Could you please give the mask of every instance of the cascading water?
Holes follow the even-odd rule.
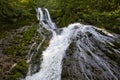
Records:
[[[61,29],[57,28],[55,24],[52,21],[49,14],[48,10],[44,8],[39,8],[35,11],[37,11],[37,17],[40,22],[40,26],[38,30],[38,31],[43,38],[42,42],[38,45],[36,50],[38,51],[39,50],[41,45],[44,41],[45,40],[45,36],[41,33],[41,28],[45,28],[47,30],[52,33],[52,37],[50,41],[49,45],[46,49],[46,50],[42,52],[42,58],[43,60],[38,71],[34,73],[30,73],[31,71],[29,67],[28,72],[28,74],[25,79],[28,80],[119,80],[120,78],[120,64],[119,66],[120,60],[120,49],[114,43],[117,39],[119,42],[118,35],[113,35],[103,30],[89,25],[85,25],[78,23],[71,24],[67,27]],[[61,32],[57,33],[57,31],[61,30]],[[29,60],[30,62],[32,57],[32,55]],[[33,44],[33,45],[34,46],[36,43]],[[115,58],[117,59],[112,59]]]
[[[75,36],[74,40],[67,51],[66,50],[66,55],[63,60],[62,77],[62,79],[60,80],[119,80],[120,78],[120,51],[119,47],[116,46],[115,43],[117,41],[116,36],[94,27],[89,25],[84,25],[78,30],[77,35],[78,36]]]

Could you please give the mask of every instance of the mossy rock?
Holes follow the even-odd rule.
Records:
[[[21,60],[23,61],[18,62],[16,66],[10,71],[10,76],[9,80],[16,80],[21,77],[24,77],[26,75],[27,71],[28,64],[27,64],[25,60]]]

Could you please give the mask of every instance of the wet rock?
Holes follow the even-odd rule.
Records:
[[[55,32],[58,34],[62,34],[60,33],[64,30],[62,28],[59,28],[55,29]]]
[[[71,44],[67,50],[66,53],[65,57],[63,59],[63,64],[61,80],[105,80],[109,79],[114,80],[119,80],[120,78],[120,68],[119,63],[120,55],[119,57],[120,50],[119,48],[111,47],[113,46],[107,43],[108,42],[112,44],[117,41],[116,39],[106,34],[107,38],[106,41],[105,38],[106,38],[105,36],[103,40],[102,36],[101,38],[97,38],[96,35],[88,31],[84,34],[81,34],[81,32],[76,35],[80,35],[75,39],[74,38],[74,43]],[[100,32],[100,34],[98,31],[99,35],[98,37],[100,37],[100,35],[102,35],[104,36],[103,33]],[[80,37],[83,36],[82,38]],[[105,42],[104,41],[105,39]]]

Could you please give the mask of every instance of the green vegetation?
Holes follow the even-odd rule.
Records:
[[[1,0],[0,3],[0,8],[1,6],[0,13],[0,27],[1,33],[5,31],[8,31],[13,29],[17,29],[17,28],[25,25],[29,25],[33,23],[31,22],[34,21],[35,23],[36,19],[36,14],[35,9],[38,4],[38,0]]]
[[[112,32],[119,33],[120,35],[120,0],[0,0],[0,39],[5,37],[5,36],[9,35],[11,30],[16,29],[23,26],[28,25],[34,24],[38,23],[36,17],[36,13],[35,9],[38,7],[45,7],[49,9],[52,19],[58,26],[58,27],[62,27],[66,26],[71,23],[78,22],[85,24],[88,24],[103,28],[104,28]],[[6,78],[10,78],[10,80],[15,80],[19,77],[23,76],[26,69],[27,65],[25,62],[25,56],[28,54],[24,52],[27,50],[28,46],[32,44],[33,42],[33,37],[36,31],[37,27],[35,25],[24,32],[18,35],[18,34],[13,36],[13,38],[10,43],[11,43],[9,46],[5,47],[4,54],[5,55],[10,58],[11,62],[13,63],[17,63],[17,64],[14,69],[11,70],[9,75],[8,76],[10,75],[11,76]],[[112,54],[111,52],[110,56],[107,51],[106,54],[110,59],[112,59],[117,62],[120,63],[120,59],[118,58],[116,54]],[[49,40],[46,39],[45,41],[40,49],[40,51],[44,50],[49,44]],[[115,42],[113,47],[118,48],[120,47],[120,43],[119,40]],[[36,42],[39,43],[42,39],[43,38],[39,37],[38,38]],[[72,55],[72,51],[73,52],[72,50],[68,55]],[[74,47],[73,43],[72,45],[71,43],[70,47]],[[46,35],[48,35],[47,31],[45,34]],[[112,49],[111,51],[114,53],[114,52]],[[87,53],[90,55],[88,51]],[[109,49],[111,48],[109,47],[108,47]]]
[[[37,27],[35,26],[34,26],[30,28],[21,34],[23,34],[23,36],[22,41],[17,35],[13,36],[14,39],[12,43],[13,43],[13,44],[9,46],[9,47],[4,50],[4,53],[8,55],[10,55],[14,57],[18,56],[19,55],[20,56],[25,54],[23,53],[25,49],[25,47],[31,44],[32,44],[33,40],[33,37],[36,31]]]
[[[38,7],[44,7],[48,8],[51,14],[52,18],[59,27],[63,27],[66,26],[71,23],[76,22],[80,22],[85,24],[89,24],[104,28],[108,30],[110,30],[114,32],[119,33],[120,29],[120,1],[118,0],[91,0],[93,1],[89,0],[1,0],[0,3],[0,8],[1,6],[0,13],[0,30],[9,30],[14,28],[18,28],[19,26],[28,25],[32,23],[35,23],[37,19],[36,18],[36,14],[35,9]]]
[[[7,31],[3,31],[0,36],[0,39],[4,38],[5,36],[9,35],[9,32]]]
[[[55,14],[57,13],[59,18],[55,20],[58,24],[60,27],[65,26],[71,23],[76,22],[80,22],[85,24],[89,24],[104,28],[108,30],[110,30],[114,32],[119,33],[120,29],[120,1],[118,0],[91,0],[93,1],[89,0],[66,0],[62,1],[64,0],[59,0],[60,6],[61,7],[57,9],[57,11],[52,12]],[[53,17],[54,19],[54,16]]]
[[[27,65],[26,61],[24,60],[21,61],[15,66],[16,67],[12,69],[10,75],[12,75],[8,78],[11,80],[15,80],[23,75],[26,75],[26,71],[28,66]]]
[[[32,39],[34,35],[35,31],[36,33],[37,28],[38,27],[34,26],[32,27],[28,30],[23,33],[23,40],[21,44],[23,46],[29,44],[33,42]]]
[[[19,34],[14,33],[15,35],[9,40],[7,41],[10,41],[10,45],[5,47],[5,49],[3,51],[4,56],[9,58],[9,61],[8,61],[10,65],[3,64],[3,68],[5,66],[4,70],[3,71],[3,72],[1,70],[1,73],[6,73],[4,72],[7,71],[9,72],[5,75],[2,75],[1,79],[4,78],[6,80],[17,80],[17,79],[25,76],[27,72],[28,64],[26,62],[27,57],[28,53],[29,47],[33,42],[33,38],[35,35],[37,28],[36,26],[31,26],[33,27],[29,27],[27,30],[20,32],[22,33],[17,33]],[[16,63],[18,65],[15,65],[12,69],[12,65]],[[7,63],[7,58],[6,61]],[[10,69],[7,69],[8,68]]]

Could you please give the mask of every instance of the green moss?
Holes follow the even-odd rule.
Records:
[[[7,36],[8,34],[9,36],[9,32],[7,31],[1,31],[0,35],[0,39],[1,39]]]
[[[33,41],[32,40],[37,28],[38,27],[34,26],[30,28],[24,32],[23,33],[23,38],[20,43],[19,39],[20,40],[18,36],[16,35],[13,37],[14,41],[13,39],[12,45],[5,49],[4,52],[5,54],[10,55],[14,57],[16,56],[20,56],[24,55],[23,52],[24,54],[25,46],[26,46],[30,45]],[[16,45],[16,43],[17,43],[17,44]]]
[[[44,51],[49,44],[49,40],[45,40],[44,43],[43,43],[41,48],[39,49],[42,51]]]
[[[25,51],[26,51],[26,47],[32,44],[34,42],[32,41],[34,34],[35,36],[35,33],[37,29],[37,27],[35,26],[33,26],[31,27],[25,31],[21,34],[17,34],[13,36],[12,41],[11,39],[10,44],[8,47],[7,46],[3,52],[5,54],[10,57],[11,61],[16,62],[18,62],[16,66],[10,71],[9,75],[5,75],[6,80],[16,80],[20,77],[24,77],[22,76],[26,75],[27,65],[25,60],[25,56],[27,55]],[[19,36],[24,36],[20,38]],[[22,57],[22,61],[20,61],[21,59]]]
[[[38,36],[37,39],[37,44],[38,44],[42,41],[42,37],[40,36]]]
[[[26,75],[28,65],[25,60],[23,60],[19,62],[15,67],[15,68],[12,69],[10,75],[11,75],[9,79],[11,80],[15,80],[22,76],[22,75]]]
[[[13,35],[13,39],[17,42],[19,42],[19,38],[16,34],[14,37]]]
[[[16,79],[22,75],[22,74],[18,72],[16,72],[13,74],[12,75],[8,80],[18,80]]]
[[[38,27],[34,26],[33,27],[29,29],[23,33],[23,37],[22,44],[27,45],[27,44],[31,44],[32,43],[32,39],[37,29],[37,28]]]
[[[11,61],[13,62],[17,62],[17,65],[12,69],[8,75],[5,75],[6,80],[17,80],[17,79],[26,75],[28,64],[26,64],[26,57],[27,53],[25,52],[29,49],[27,47],[33,43],[33,38],[36,32],[37,28],[36,26],[33,26],[29,28],[23,32],[24,33],[14,35],[11,41],[10,42],[11,44],[6,48],[5,49],[3,52],[5,52],[3,53],[10,57]],[[47,44],[47,41],[44,43]],[[41,40],[41,38],[38,39]],[[24,37],[19,37],[22,36]],[[22,58],[22,62],[21,60]]]
[[[23,47],[22,49],[20,46],[13,44],[15,45],[10,46],[4,50],[4,53],[8,55],[10,55],[14,57],[17,55],[20,55],[18,56],[22,55],[23,51]]]

